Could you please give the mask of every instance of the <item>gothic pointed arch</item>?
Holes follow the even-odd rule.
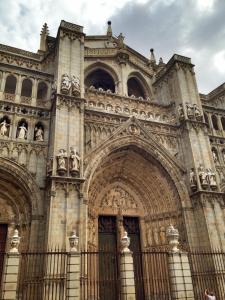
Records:
[[[109,215],[135,216],[144,220],[144,228],[142,232],[143,247],[165,245],[165,229],[171,222],[178,227],[184,232],[183,208],[190,205],[190,201],[188,192],[183,182],[184,170],[182,166],[147,132],[142,128],[140,124],[135,118],[132,118],[114,132],[112,136],[104,142],[86,157],[85,161],[87,166],[84,174],[86,179],[83,189],[84,197],[88,204],[89,222],[88,227],[90,232],[94,233],[94,237],[90,235],[90,241],[92,248],[97,247],[97,234],[93,224],[96,224],[96,216],[104,214]],[[152,236],[146,234],[151,231]]]
[[[0,160],[0,222],[3,223],[8,224],[10,232],[16,227],[18,227],[23,237],[23,240],[21,244],[22,249],[26,249],[29,245],[29,237],[31,233],[31,224],[33,219],[36,219],[43,215],[43,210],[41,206],[40,192],[38,187],[34,180],[27,170],[20,165],[13,161],[6,158],[1,157]]]
[[[132,72],[128,75],[127,84],[128,92],[128,96],[132,96],[133,95],[138,98],[139,97],[143,97],[141,98],[147,99],[148,97],[151,98],[151,92],[148,84],[142,74],[138,72]]]

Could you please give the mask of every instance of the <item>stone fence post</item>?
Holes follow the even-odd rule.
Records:
[[[70,246],[70,251],[68,259],[68,263],[67,282],[67,295],[66,299],[69,300],[80,300],[80,254],[78,251],[78,243],[79,239],[76,235],[75,230],[69,238]]]
[[[120,265],[121,285],[121,300],[135,300],[136,298],[135,293],[135,289],[134,272],[133,257],[132,253],[128,248],[130,244],[130,239],[127,235],[127,234],[126,230],[124,236],[121,240],[121,256]]]
[[[14,233],[13,237],[11,239],[11,247],[10,251],[6,255],[5,269],[4,269],[2,285],[2,300],[16,300],[17,289],[18,279],[19,267],[20,255],[18,251],[18,247],[20,240],[19,233],[18,235],[18,230],[15,230]]]
[[[179,244],[178,237],[179,239],[179,233],[177,229],[170,225],[167,230],[166,234],[169,241],[170,247],[171,245],[171,250],[169,254],[169,273],[171,286],[172,300],[194,300],[194,296],[192,280],[190,266],[187,253],[185,252],[181,252],[177,247]]]

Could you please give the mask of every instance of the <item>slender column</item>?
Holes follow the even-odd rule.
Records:
[[[136,299],[135,292],[134,269],[133,258],[132,252],[128,248],[130,244],[130,239],[127,235],[127,232],[125,232],[124,236],[121,240],[121,247],[122,247],[120,263],[121,279],[121,300],[125,300],[129,299],[130,300],[134,300]]]
[[[172,300],[181,300],[185,299],[194,300],[194,294],[191,273],[190,266],[187,254],[186,252],[181,252],[177,247],[179,243],[178,240],[179,234],[177,228],[176,230],[171,224],[167,230],[167,237],[169,241],[171,248],[171,252],[169,253],[169,257],[168,261],[169,265],[169,272],[171,284]]]
[[[67,295],[66,300],[79,300],[80,298],[80,254],[77,249],[78,245],[78,237],[77,237],[75,232],[73,232],[73,233],[69,239],[70,245],[70,251],[68,259],[68,263],[67,284]]]
[[[16,300],[18,278],[19,268],[19,261],[20,256],[18,251],[18,247],[20,240],[20,238],[18,234],[18,230],[15,230],[13,236],[11,240],[11,248],[8,254],[7,254],[5,267],[2,285],[2,300]]]

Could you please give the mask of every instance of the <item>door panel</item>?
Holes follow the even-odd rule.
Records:
[[[0,283],[1,281],[3,268],[4,260],[4,254],[6,245],[7,233],[8,229],[8,225],[6,224],[0,224]]]
[[[98,225],[99,249],[99,292],[101,300],[115,300],[119,299],[118,294],[118,272],[117,251],[117,245],[116,240],[117,242],[116,227],[116,218],[111,216],[99,216]]]

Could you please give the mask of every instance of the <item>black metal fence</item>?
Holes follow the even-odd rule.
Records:
[[[201,300],[205,299],[204,291],[207,289],[215,294],[217,300],[225,300],[225,253],[220,251],[203,251],[199,252],[198,250],[194,252],[189,252],[189,260],[191,268],[192,279],[195,296],[195,299]]]
[[[17,298],[19,300],[65,300],[66,287],[67,263],[68,256],[66,252],[50,251],[51,252],[39,253],[22,253],[21,256],[19,271],[18,289]]]
[[[22,253],[20,256],[19,277],[18,281],[17,300],[65,300],[66,296],[68,269],[70,257],[67,252],[51,251],[43,253]],[[121,272],[120,267],[121,253],[107,252],[81,252],[80,281],[80,300],[122,300],[121,281]],[[136,300],[169,300],[173,298],[174,284],[172,288],[172,279],[173,275],[169,273],[168,265],[169,253],[165,251],[157,252],[147,252],[133,253],[135,287],[136,293]],[[188,283],[193,282],[194,295],[196,300],[201,300],[205,299],[204,292],[207,289],[214,292],[217,300],[224,300],[225,292],[225,252],[215,251],[205,252],[201,251],[189,252],[188,257],[191,270],[191,274],[187,275],[185,272],[187,265],[181,263],[181,276],[184,281]],[[0,260],[2,268],[7,257],[4,253],[0,253]],[[183,299],[189,299],[188,291],[183,289]]]

